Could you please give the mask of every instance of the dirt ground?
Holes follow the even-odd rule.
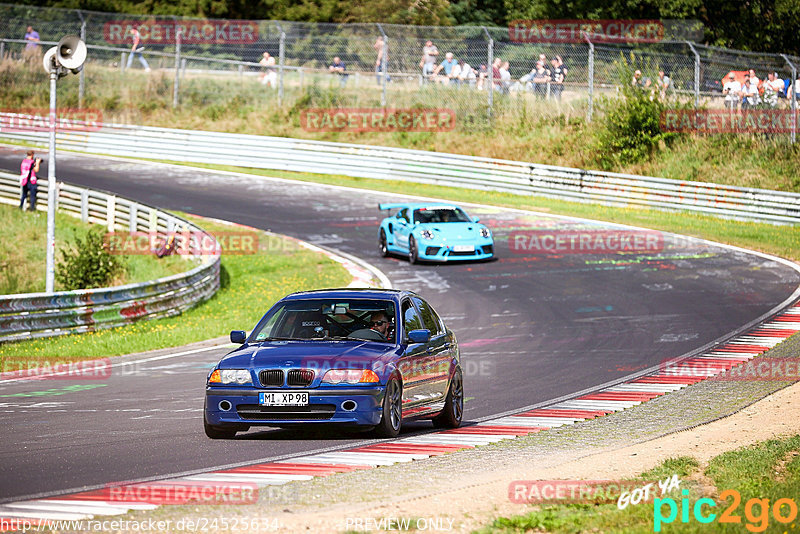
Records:
[[[346,503],[310,511],[294,510],[279,514],[282,532],[324,532],[397,530],[387,521],[392,518],[413,518],[412,525],[419,519],[419,531],[469,532],[490,523],[494,518],[525,513],[527,505],[511,503],[508,497],[509,482],[516,480],[611,480],[636,475],[655,466],[668,457],[689,456],[696,458],[704,468],[710,459],[722,453],[773,438],[800,434],[800,382],[775,393],[730,416],[711,423],[642,443],[617,449],[604,449],[578,459],[562,457],[558,454],[545,455],[537,465],[521,464],[512,470],[492,471],[490,465],[482,475],[453,473],[449,485],[435,485],[399,496],[393,501]]]

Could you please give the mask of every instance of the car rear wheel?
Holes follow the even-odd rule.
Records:
[[[377,437],[388,438],[398,437],[400,431],[402,419],[402,386],[400,382],[396,377],[392,377],[388,381],[384,395],[382,414],[381,420],[375,429]]]
[[[409,262],[412,264],[417,264],[419,261],[418,256],[418,252],[416,242],[414,238],[410,236],[409,241]]]
[[[379,252],[382,257],[386,257],[389,255],[387,243],[387,237],[384,229],[380,229],[379,246]]]
[[[460,370],[456,370],[452,379],[450,385],[445,401],[445,406],[441,414],[433,419],[434,426],[441,428],[456,428],[461,425],[463,413],[463,402],[464,400],[462,375]]]

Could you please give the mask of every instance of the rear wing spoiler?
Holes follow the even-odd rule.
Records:
[[[379,203],[378,205],[378,209],[381,210],[401,209],[409,206],[407,205],[409,204],[404,203]]]

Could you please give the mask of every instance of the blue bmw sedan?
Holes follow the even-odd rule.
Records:
[[[230,438],[252,426],[291,427],[315,424],[342,425],[372,428],[379,437],[394,437],[399,434],[402,422],[412,419],[432,419],[435,426],[454,428],[461,425],[464,398],[461,364],[456,338],[429,304],[417,294],[407,291],[371,289],[331,289],[290,294],[278,302],[263,316],[249,336],[243,331],[230,332],[231,341],[243,345],[221,359],[207,377],[204,417],[205,434],[211,439]]]

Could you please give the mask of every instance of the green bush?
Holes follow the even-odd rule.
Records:
[[[668,106],[666,102],[660,99],[658,90],[654,83],[652,87],[644,89],[632,86],[630,82],[634,70],[624,61],[619,70],[622,98],[610,99],[605,102],[605,111],[604,126],[598,134],[598,150],[596,158],[598,163],[607,170],[623,165],[634,164],[648,159],[661,144],[669,145],[679,134],[672,132],[662,132],[660,123],[662,114],[670,107],[674,107],[679,104],[675,100]]]
[[[102,230],[98,229],[92,229],[86,234],[85,238],[75,237],[75,245],[60,249],[61,258],[57,267],[55,275],[57,280],[62,284],[66,290],[84,289],[102,287],[109,285],[113,278],[122,271],[122,266],[117,257],[110,254],[108,243],[104,242]]]

